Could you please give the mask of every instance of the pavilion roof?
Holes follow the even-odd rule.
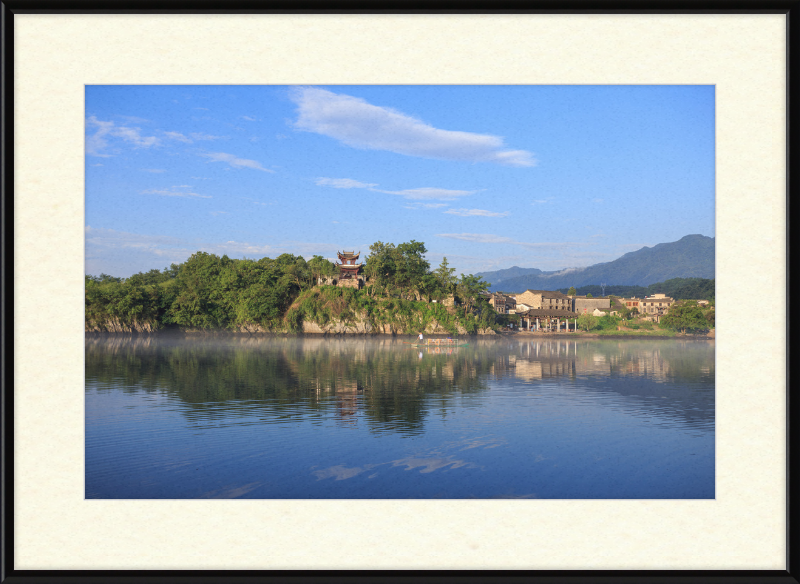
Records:
[[[360,251],[356,253],[357,252],[351,251],[350,252],[344,251],[340,252],[336,251],[340,259],[356,259],[360,256]]]

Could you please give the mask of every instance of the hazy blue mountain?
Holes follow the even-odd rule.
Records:
[[[484,279],[492,284],[491,290],[501,290],[505,292],[521,292],[527,289],[538,289],[553,290],[572,286],[576,287],[604,283],[611,285],[630,285],[645,286],[674,278],[689,278],[693,277],[715,279],[715,239],[701,235],[687,235],[678,241],[669,243],[664,243],[630,252],[613,261],[597,264],[584,268],[572,268],[560,271],[531,273],[514,277],[503,277],[502,273],[508,270],[481,273]],[[500,275],[499,281],[494,274]]]
[[[490,272],[483,272],[475,274],[476,276],[480,276],[486,281],[496,284],[502,281],[523,276],[541,274],[542,270],[535,268],[522,268],[515,266],[513,267]]]

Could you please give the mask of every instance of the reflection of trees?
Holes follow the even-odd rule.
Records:
[[[353,423],[361,415],[375,431],[420,432],[427,412],[446,409],[458,396],[473,395],[488,388],[489,379],[514,378],[530,384],[564,377],[584,392],[604,392],[623,397],[640,410],[713,424],[714,400],[714,342],[664,340],[626,341],[612,340],[570,341],[552,340],[520,342],[493,339],[472,341],[468,346],[437,353],[424,351],[421,359],[418,350],[391,338],[270,338],[204,337],[195,340],[160,336],[137,338],[104,337],[86,340],[86,373],[88,385],[99,390],[111,386],[130,392],[143,390],[175,397],[188,406],[181,411],[194,422],[259,417],[290,421],[304,418],[318,421],[335,416],[342,423]]]
[[[186,415],[195,419],[214,419],[232,416],[267,415],[288,420],[305,416],[317,417],[334,410],[342,421],[351,419],[359,409],[377,430],[420,431],[427,410],[437,405],[446,406],[453,396],[474,393],[486,388],[486,377],[495,360],[485,348],[465,347],[448,355],[426,354],[421,360],[416,350],[392,339],[225,338],[221,340],[205,338],[188,341],[163,337],[147,338],[112,338],[90,338],[86,342],[86,377],[90,384],[100,389],[112,385],[126,391],[161,392],[179,399],[190,407]]]

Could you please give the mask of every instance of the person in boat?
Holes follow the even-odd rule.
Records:
[[[422,331],[421,333],[420,333],[418,338],[421,343],[424,339]]]

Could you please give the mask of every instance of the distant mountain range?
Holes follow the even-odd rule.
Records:
[[[513,267],[506,269],[476,274],[491,284],[491,291],[521,292],[527,289],[555,290],[561,288],[605,283],[609,284],[646,286],[673,278],[684,278],[695,277],[713,279],[715,275],[715,238],[700,235],[688,235],[675,242],[664,243],[630,252],[615,260],[582,268],[570,268],[558,271],[546,272],[539,269]]]

